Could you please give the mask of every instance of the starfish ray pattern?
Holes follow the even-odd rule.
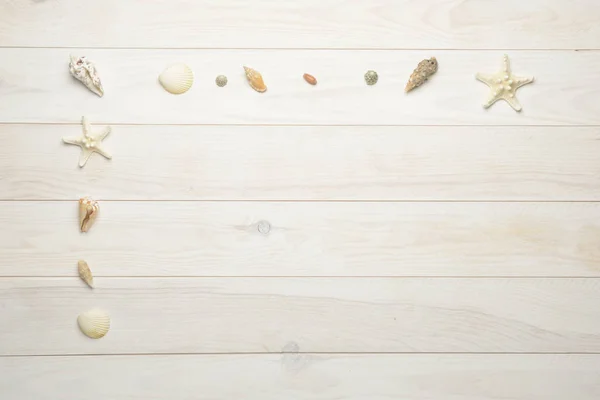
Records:
[[[95,134],[91,133],[91,125],[85,116],[82,117],[83,135],[76,137],[62,137],[63,143],[80,146],[82,150],[79,161],[79,166],[83,167],[94,152],[98,153],[108,159],[113,157],[103,149],[101,142],[111,131],[111,126],[107,127],[99,133]]]
[[[515,111],[521,111],[522,107],[516,96],[516,90],[521,87],[534,81],[534,77],[520,77],[513,75],[510,66],[509,60],[507,55],[504,55],[503,60],[503,66],[502,70],[494,74],[483,74],[479,73],[476,75],[476,79],[486,84],[491,89],[491,93],[487,101],[483,104],[484,108],[488,108],[498,100],[505,100]]]

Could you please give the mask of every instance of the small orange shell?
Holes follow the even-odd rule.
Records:
[[[312,85],[316,85],[317,83],[317,81],[315,77],[309,74],[305,73],[303,76],[304,80],[308,83]]]
[[[261,74],[257,71],[249,67],[244,66],[245,73],[248,81],[251,87],[258,92],[262,93],[266,91],[267,87],[263,80]]]

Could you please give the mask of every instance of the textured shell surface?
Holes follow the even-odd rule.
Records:
[[[88,265],[86,261],[82,260],[78,260],[78,272],[81,279],[91,288],[94,288],[93,277],[91,270]]]
[[[377,72],[373,71],[374,70],[370,70],[365,73],[364,78],[367,85],[372,85],[376,84],[378,80],[378,76]]]
[[[81,232],[87,232],[92,227],[96,220],[99,210],[99,206],[98,202],[89,197],[84,197],[79,200],[79,224]]]
[[[263,80],[262,75],[257,71],[252,68],[244,66],[246,77],[251,87],[258,92],[262,93],[266,91],[267,87]]]
[[[188,91],[192,87],[194,79],[193,72],[190,67],[182,63],[169,66],[158,77],[160,83],[167,92],[174,94],[182,94]]]
[[[87,336],[93,339],[98,339],[104,337],[108,332],[110,328],[110,316],[106,311],[99,309],[93,309],[80,314],[77,319],[80,330]]]
[[[216,77],[215,81],[217,85],[217,86],[222,87],[226,86],[228,82],[228,81],[227,77],[223,75],[220,75]]]
[[[312,85],[316,85],[317,83],[317,81],[315,77],[307,73],[306,72],[303,76],[304,80],[308,83]]]
[[[407,83],[405,88],[405,92],[408,92],[421,85],[430,77],[437,72],[438,68],[438,63],[436,57],[431,57],[433,58],[423,60],[420,62],[411,75]]]
[[[80,81],[91,91],[101,97],[102,97],[104,93],[102,84],[94,64],[85,57],[78,57],[71,55],[70,57],[69,70],[72,76],[73,76]]]

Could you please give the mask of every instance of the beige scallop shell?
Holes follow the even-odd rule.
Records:
[[[98,339],[101,338],[107,334],[110,328],[110,317],[107,312],[99,309],[93,309],[79,315],[77,320],[80,330],[87,336],[94,339]]]
[[[79,224],[81,232],[87,232],[91,228],[95,221],[99,211],[99,207],[98,202],[94,200],[89,197],[84,197],[79,200]]]
[[[82,260],[78,260],[78,271],[80,278],[91,288],[95,287],[94,286],[93,281],[93,276],[91,271],[86,261]]]
[[[173,64],[162,72],[159,77],[159,81],[164,88],[164,89],[173,94],[180,94],[184,93],[190,89],[194,80],[193,71],[185,64]]]
[[[266,91],[267,87],[263,80],[262,75],[257,71],[249,67],[244,66],[245,73],[248,81],[251,87],[258,92],[262,93]]]

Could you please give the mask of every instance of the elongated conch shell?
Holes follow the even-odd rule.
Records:
[[[78,271],[80,278],[91,288],[95,287],[94,286],[93,281],[93,276],[91,271],[86,261],[82,260],[78,260]]]
[[[163,71],[159,76],[159,81],[165,90],[173,94],[181,94],[187,92],[191,87],[194,80],[193,71],[185,64],[174,64]]]
[[[245,73],[248,81],[251,87],[255,90],[260,93],[265,92],[267,88],[260,73],[252,68],[244,66]]]
[[[78,57],[71,55],[70,57],[69,70],[72,76],[73,76],[80,81],[91,91],[101,97],[102,97],[104,93],[102,84],[94,64],[85,57]]]
[[[101,338],[107,334],[110,328],[110,317],[108,313],[99,309],[93,309],[79,315],[77,320],[80,330],[87,336],[93,339],[97,339]]]
[[[97,217],[99,211],[99,207],[98,202],[94,200],[89,197],[84,197],[79,200],[79,223],[81,232],[87,232],[91,228],[95,221]]]
[[[437,72],[438,68],[438,63],[435,57],[431,57],[433,58],[423,60],[421,61],[411,75],[407,83],[405,88],[405,92],[409,92],[415,88],[423,84],[430,77]]]

